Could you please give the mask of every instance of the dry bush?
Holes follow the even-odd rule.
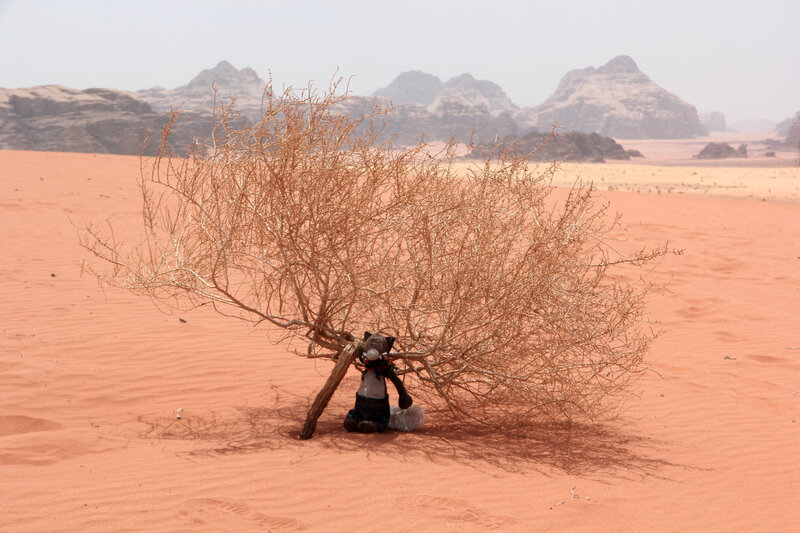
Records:
[[[428,405],[448,408],[454,417],[504,427],[538,418],[592,418],[611,409],[641,365],[653,333],[640,327],[646,286],[616,280],[610,270],[621,265],[639,265],[666,252],[663,248],[621,257],[606,244],[615,219],[593,204],[592,189],[578,184],[560,201],[553,200],[550,179],[557,166],[534,167],[521,157],[494,153],[465,173],[453,170],[455,144],[432,156],[425,145],[401,151],[379,141],[373,120],[384,111],[353,119],[330,111],[341,99],[334,84],[327,93],[288,90],[279,97],[267,90],[262,121],[249,127],[233,127],[237,120],[230,106],[219,108],[214,136],[176,158],[166,146],[177,117],[163,130],[159,155],[141,178],[145,239],[140,247],[126,251],[98,226],[86,229],[83,246],[115,267],[99,276],[107,282],[142,294],[184,305],[212,304],[217,311],[256,324],[267,322],[303,344],[293,346],[302,356],[340,361],[309,418],[311,433],[316,419],[353,358],[361,331],[379,331],[396,337],[396,362],[412,393]],[[353,346],[343,363],[340,356],[348,345]]]

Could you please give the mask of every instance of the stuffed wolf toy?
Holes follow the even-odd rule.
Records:
[[[344,427],[349,432],[357,431],[363,433],[382,432],[387,427],[404,431],[413,431],[421,425],[424,418],[424,410],[417,406],[412,406],[413,400],[406,390],[404,384],[397,374],[388,354],[394,342],[394,338],[365,332],[363,351],[361,361],[365,368],[362,377],[362,381],[357,393],[355,405],[348,413],[344,421]],[[390,407],[386,384],[387,377],[397,389],[399,407]]]

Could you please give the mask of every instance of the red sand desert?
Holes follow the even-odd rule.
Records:
[[[638,380],[620,418],[591,427],[533,427],[503,434],[456,428],[437,419],[414,434],[350,435],[341,426],[359,378],[352,370],[324,414],[312,441],[296,439],[306,410],[330,370],[330,363],[310,361],[288,354],[285,346],[268,343],[268,333],[202,310],[185,313],[159,312],[150,301],[117,289],[103,289],[79,267],[86,254],[78,245],[77,227],[112,216],[119,225],[138,222],[137,157],[0,151],[2,246],[0,324],[0,531],[485,531],[798,531],[800,518],[800,206],[796,193],[800,169],[779,169],[789,189],[772,191],[770,169],[714,169],[754,193],[736,198],[700,186],[645,192],[653,175],[695,184],[693,172],[631,164],[625,167],[626,185],[599,194],[624,216],[620,233],[629,243],[656,246],[667,241],[685,254],[666,256],[653,267],[649,278],[663,286],[650,298],[649,319],[664,330],[647,357],[651,370]],[[584,178],[603,171],[603,165],[581,167]]]

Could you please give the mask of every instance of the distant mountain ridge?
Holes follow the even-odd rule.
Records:
[[[658,86],[639,70],[634,60],[628,56],[618,56],[602,66],[569,71],[562,79],[553,95],[541,105],[520,109],[495,82],[477,79],[467,72],[443,82],[433,74],[413,70],[401,73],[385,87],[376,90],[372,96],[354,96],[340,107],[341,111],[356,114],[369,112],[376,105],[395,108],[384,124],[385,135],[396,135],[395,141],[401,144],[418,142],[424,135],[427,140],[447,140],[454,137],[464,142],[472,138],[481,141],[532,131],[547,131],[556,123],[562,128],[620,138],[673,138],[690,137],[707,133],[695,108]],[[208,113],[212,108],[211,83],[216,84],[219,102],[226,102],[236,95],[238,112],[255,121],[260,115],[265,83],[251,68],[237,69],[227,61],[222,61],[212,69],[204,70],[187,84],[171,90],[157,87],[136,92],[158,112],[174,107]]]
[[[338,112],[359,116],[370,113],[376,106],[395,108],[381,124],[384,140],[391,137],[396,145],[455,139],[485,144],[511,136],[549,130],[556,121],[562,129],[620,138],[663,138],[688,137],[705,133],[695,108],[659,87],[641,72],[629,56],[619,56],[600,67],[569,71],[562,79],[554,94],[541,105],[520,109],[496,83],[464,73],[443,82],[434,75],[418,71],[402,72],[388,85],[369,96],[351,96],[337,107]],[[0,149],[33,149],[138,154],[144,135],[157,136],[158,130],[167,120],[166,113],[170,108],[183,110],[191,120],[173,136],[173,146],[185,146],[210,131],[214,101],[213,85],[217,91],[217,103],[228,103],[236,97],[235,110],[250,121],[260,120],[266,84],[251,67],[238,69],[225,60],[213,68],[203,70],[186,84],[172,89],[157,87],[131,92],[112,89],[89,89],[82,91],[59,86],[45,86],[20,89],[0,89]],[[583,138],[573,134],[575,143],[584,143]]]

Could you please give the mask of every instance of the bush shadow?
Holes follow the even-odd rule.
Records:
[[[301,442],[298,437],[312,399],[280,390],[272,386],[273,400],[262,407],[239,407],[227,414],[190,415],[180,420],[163,421],[138,417],[148,427],[141,436],[147,438],[193,441],[198,445],[188,455],[217,456],[292,449],[307,450],[311,447],[336,453],[358,453],[368,460],[372,456],[390,456],[403,461],[425,460],[440,464],[459,464],[482,470],[501,470],[517,473],[535,471],[547,476],[555,470],[574,475],[611,475],[616,478],[666,477],[665,470],[670,467],[691,468],[661,459],[657,455],[668,443],[636,434],[623,423],[589,424],[544,422],[503,430],[475,427],[451,421],[445,412],[428,412],[425,425],[412,434],[388,430],[381,434],[366,435],[346,432],[341,423],[352,401],[339,393],[335,396],[318,422],[314,438]]]

